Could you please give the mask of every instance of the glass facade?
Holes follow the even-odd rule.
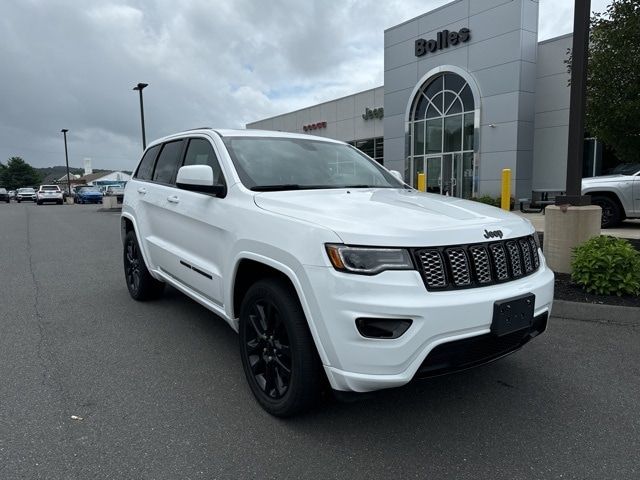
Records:
[[[377,138],[372,138],[352,141],[347,143],[354,146],[370,157],[372,158],[382,165],[383,165],[383,137],[375,137]]]
[[[438,74],[427,81],[418,92],[413,102],[409,123],[410,146],[411,150],[407,167],[409,174],[407,178],[413,186],[424,189],[429,192],[466,198],[472,197],[474,193],[474,181],[476,177],[474,155],[475,106],[472,92],[466,81],[460,76],[450,72]]]

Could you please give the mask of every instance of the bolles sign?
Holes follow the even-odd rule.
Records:
[[[305,125],[304,124],[303,129],[305,132],[307,131],[319,129],[328,127],[327,126],[327,122],[325,121],[321,121],[323,122],[318,122],[313,124]]]
[[[467,42],[470,38],[470,30],[467,28],[463,28],[458,31],[459,32],[444,30],[437,33],[437,38],[428,40],[418,39],[415,42],[415,56],[420,57],[428,53],[432,53],[438,50],[449,47],[449,45],[455,45]]]

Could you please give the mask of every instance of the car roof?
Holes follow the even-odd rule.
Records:
[[[152,146],[170,140],[196,134],[201,134],[210,135],[213,131],[221,137],[262,137],[283,138],[304,139],[339,144],[343,144],[344,142],[328,138],[305,134],[266,130],[250,129],[224,129],[202,128],[197,128],[176,133],[156,140],[149,145]]]

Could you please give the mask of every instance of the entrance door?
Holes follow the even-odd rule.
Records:
[[[432,156],[426,158],[426,190],[427,192],[441,194],[442,192],[442,155]]]
[[[472,165],[472,154],[454,153],[434,156],[427,156],[424,161],[427,164],[423,166],[421,158],[419,168],[426,173],[426,178],[427,192],[463,198],[471,198],[472,194],[472,184],[471,179],[473,178]],[[463,162],[463,154],[465,157]]]

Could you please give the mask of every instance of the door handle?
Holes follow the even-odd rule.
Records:
[[[176,195],[170,195],[172,196],[168,196],[167,199],[170,203],[175,203],[175,204],[179,203],[179,197]]]
[[[138,188],[137,190],[139,194],[144,194],[142,195],[146,194],[147,191],[146,188],[142,187]]]

